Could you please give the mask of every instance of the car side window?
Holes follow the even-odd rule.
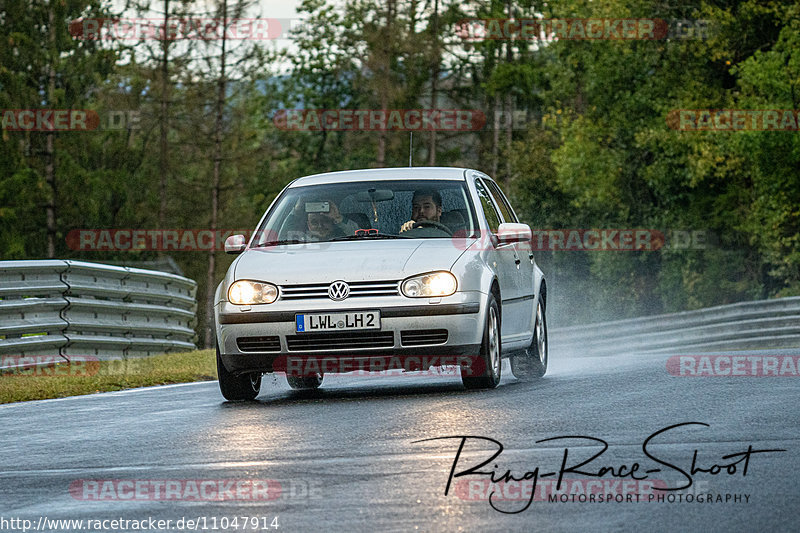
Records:
[[[502,215],[505,222],[510,223],[516,223],[518,221],[505,196],[497,184],[493,181],[485,180],[485,182]]]
[[[476,179],[475,184],[482,207],[484,213],[491,232],[495,233],[498,231],[500,222],[500,217],[492,201],[489,193],[481,181]]]

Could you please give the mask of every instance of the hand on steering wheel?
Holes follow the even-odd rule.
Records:
[[[430,220],[421,220],[414,223],[412,228],[427,227],[431,227],[445,232],[452,237],[453,231],[447,226],[439,222]]]

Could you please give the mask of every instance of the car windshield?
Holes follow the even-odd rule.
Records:
[[[292,187],[283,192],[258,230],[254,246],[368,239],[431,239],[470,235],[478,229],[464,181],[447,180],[400,180],[382,181],[378,180]]]

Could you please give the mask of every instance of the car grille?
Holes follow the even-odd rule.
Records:
[[[448,330],[444,329],[435,329],[433,330],[410,330],[401,332],[401,344],[404,346],[416,346],[442,344],[446,343],[448,338]]]
[[[398,287],[400,282],[396,281],[381,281],[347,282],[351,289],[348,298],[380,296],[396,296],[399,294]],[[280,299],[285,300],[318,299],[328,299],[328,289],[331,283],[318,284],[286,285],[280,286]]]
[[[256,337],[241,337],[237,338],[237,345],[240,351],[245,352],[280,352],[280,341],[278,336],[258,336]]]
[[[391,348],[394,344],[394,335],[392,331],[368,331],[366,332],[349,332],[291,335],[286,337],[288,349],[290,351],[313,351],[337,349],[372,348]]]

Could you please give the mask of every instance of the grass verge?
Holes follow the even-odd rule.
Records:
[[[194,351],[112,361],[97,361],[88,357],[73,363],[61,363],[51,366],[0,371],[0,403],[6,403],[64,397],[158,385],[192,382],[217,379],[215,356],[215,350]]]

